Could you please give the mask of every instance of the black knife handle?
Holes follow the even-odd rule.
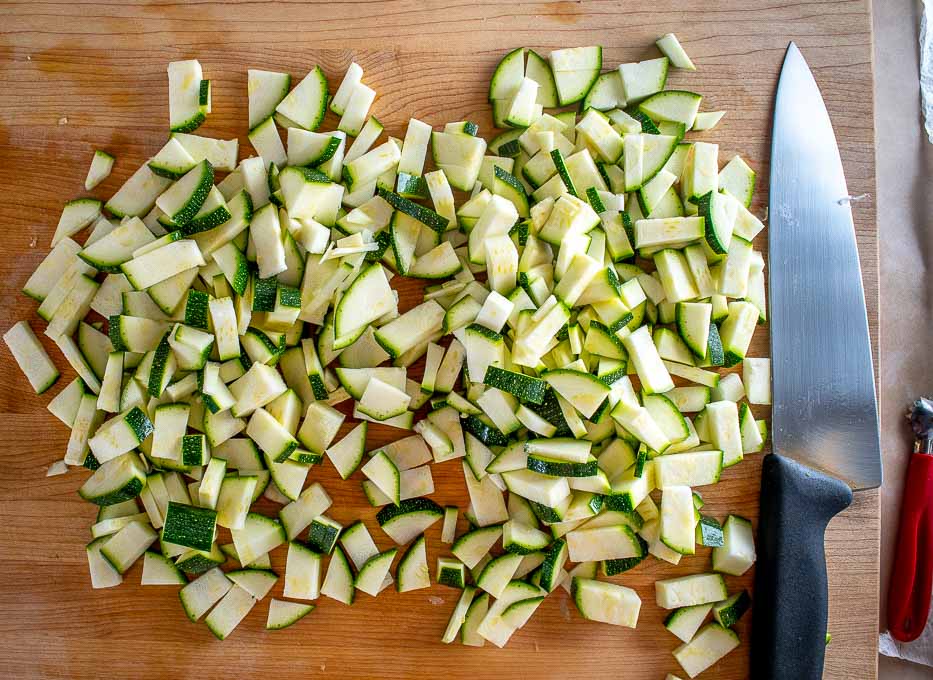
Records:
[[[852,491],[846,484],[777,454],[769,454],[763,460],[752,632],[751,677],[757,680],[818,680],[822,677],[828,609],[828,591],[824,544],[824,533],[829,520],[852,503]]]

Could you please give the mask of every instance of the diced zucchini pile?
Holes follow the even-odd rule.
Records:
[[[762,450],[767,430],[748,406],[770,404],[770,362],[746,356],[753,333],[766,317],[762,255],[751,244],[764,226],[749,210],[756,175],[738,155],[721,168],[717,144],[686,138],[693,129],[712,127],[696,93],[664,89],[669,65],[695,68],[673,34],[657,41],[665,56],[603,72],[601,47],[563,48],[545,58],[528,49],[513,50],[498,65],[488,91],[497,125],[508,128],[487,144],[470,121],[449,122],[441,129],[411,118],[402,140],[387,136],[371,109],[376,95],[354,62],[333,95],[319,66],[293,87],[289,74],[249,70],[249,139],[257,153],[238,162],[238,144],[191,134],[210,112],[210,87],[197,60],[169,64],[170,138],[106,203],[86,197],[66,203],[48,255],[23,288],[77,376],[48,407],[72,431],[62,463],[92,469],[79,494],[100,507],[87,552],[94,587],[113,587],[132,564],[143,557],[143,584],[180,584],[184,611],[223,639],[276,584],[268,553],[287,549],[283,600],[270,600],[268,629],[284,628],[307,614],[320,594],[350,605],[359,590],[373,597],[394,582],[399,593],[441,584],[463,590],[442,640],[503,646],[550,592],[563,584],[584,618],[634,628],[642,602],[635,591],[607,580],[652,557],[676,564],[702,546],[713,547],[710,572],[656,583],[658,605],[672,611],[665,625],[685,643],[674,654],[691,678],[739,644],[731,628],[750,604],[747,592],[730,593],[722,574],[742,575],[755,560],[752,524],[737,515],[721,522],[703,514],[699,487],[718,483],[723,470]],[[360,478],[381,530],[398,546],[381,552],[363,521],[346,528],[326,515],[332,498],[308,476],[326,456],[343,479]],[[3,336],[37,394],[50,387],[60,375],[26,321]],[[435,503],[432,465],[456,459],[470,497],[467,509]],[[422,301],[399,303],[395,276],[427,280]],[[370,422],[403,431],[394,443],[366,451]],[[107,176],[114,158],[97,151],[86,187]],[[425,532],[439,522],[444,551],[429,562]],[[261,496],[280,505],[277,518],[252,507]],[[320,131],[327,104],[340,121],[335,131]],[[472,528],[457,536],[460,510]],[[83,246],[71,238],[90,226]],[[582,111],[553,109],[580,101]]]

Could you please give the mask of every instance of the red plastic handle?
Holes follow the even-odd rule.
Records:
[[[891,635],[898,640],[906,642],[916,639],[923,631],[929,614],[933,581],[933,455],[914,452],[910,462],[905,489],[888,605],[888,622]]]

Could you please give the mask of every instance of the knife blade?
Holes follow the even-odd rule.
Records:
[[[822,676],[828,601],[823,535],[829,520],[852,502],[852,490],[877,487],[882,479],[877,408],[867,316],[851,209],[843,168],[832,125],[816,81],[799,49],[792,41],[786,53],[778,85],[774,113],[769,205],[769,281],[773,400],[772,422],[773,452],[763,461],[759,534],[759,557],[755,580],[756,604],[753,616],[752,677],[767,680],[816,680]]]

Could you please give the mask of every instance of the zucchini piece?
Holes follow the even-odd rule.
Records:
[[[315,66],[275,107],[275,114],[280,125],[284,122],[292,123],[282,127],[300,127],[313,132],[319,127],[323,120],[328,99],[328,85],[325,75],[319,66]]]
[[[22,290],[26,295],[40,302],[44,301],[47,295],[54,289],[66,270],[72,265],[82,247],[69,237],[63,237],[50,251],[28,279]]]
[[[332,504],[331,498],[319,483],[314,483],[300,493],[297,499],[282,508],[279,512],[279,518],[286,532],[288,540],[293,540],[318,517],[324,513]]]
[[[52,237],[52,247],[54,248],[61,240],[72,236],[97,220],[100,216],[101,202],[93,198],[79,198],[66,203],[58,220],[58,224]]]
[[[248,112],[249,129],[251,130],[272,115],[278,105],[288,93],[291,85],[291,74],[249,69],[247,86],[248,96]]]
[[[364,420],[339,441],[326,448],[325,453],[337,470],[342,479],[347,479],[357,468],[361,463],[365,445],[367,430],[367,424]]]
[[[502,526],[502,544],[506,551],[519,555],[528,555],[545,549],[551,542],[550,537],[544,532],[530,525],[520,522],[513,517]],[[510,496],[510,505],[514,497]]]
[[[234,584],[215,607],[209,612],[205,619],[205,623],[210,631],[220,640],[226,639],[253,608],[257,601],[246,589]]]
[[[471,586],[466,586],[466,577],[464,564],[455,559],[443,557],[438,557],[437,564],[436,580],[439,585],[445,585],[454,588],[476,590]]]
[[[94,540],[86,546],[86,553],[92,586],[94,589],[114,587],[122,583],[122,574],[111,565],[100,553],[102,547],[111,537],[103,536]]]
[[[669,631],[681,640],[686,643],[693,639],[697,631],[703,624],[713,605],[708,603],[680,608],[673,611],[665,618],[664,625]]]
[[[396,167],[401,155],[401,150],[398,144],[390,140],[383,144],[370,150],[351,160],[345,159],[342,178],[346,185],[348,191],[354,191],[377,180],[380,176]],[[350,151],[355,150],[351,147]],[[441,133],[432,133],[436,135]]]
[[[702,142],[695,142],[690,147],[684,160],[684,165],[681,177],[681,194],[685,202],[688,200],[695,201],[709,193],[718,194],[718,145]],[[732,199],[730,195],[722,194],[727,199]],[[724,249],[728,247],[728,240],[723,245]],[[726,199],[723,203],[729,203]],[[722,217],[717,213],[716,217]]]
[[[502,472],[502,478],[510,492],[547,507],[555,507],[570,496],[570,490],[566,479],[559,477],[548,477],[529,470],[514,470]]]
[[[641,101],[638,105],[638,110],[657,122],[664,121],[684,124],[688,130],[694,127],[702,97],[698,94],[682,90],[666,90],[652,95]]]
[[[285,427],[283,427],[265,408],[258,408],[252,413],[245,433],[276,463],[280,463],[286,460],[298,447],[298,442]]]
[[[426,545],[425,536],[421,535],[410,545],[400,560],[396,572],[397,592],[404,592],[431,587],[430,574],[427,562]]]
[[[453,544],[451,551],[460,561],[470,569],[474,568],[491,549],[502,535],[502,528],[498,526],[488,526],[475,529],[460,536]]]
[[[85,180],[85,190],[89,191],[98,185],[110,175],[115,158],[107,152],[100,150],[96,150],[95,152]]]
[[[524,76],[524,48],[517,48],[504,56],[495,69],[490,81],[488,97],[490,101],[512,99]]]
[[[536,103],[541,106],[547,108],[557,107],[559,102],[556,84],[550,65],[546,59],[532,50],[528,49],[524,76],[534,81],[538,84]]]
[[[507,553],[494,558],[484,566],[476,581],[476,585],[494,597],[499,597],[504,589],[508,586],[523,559],[523,555]]]
[[[87,394],[81,395],[77,410],[72,425],[72,429],[65,455],[64,460],[68,465],[84,465],[92,469],[100,463],[89,451],[88,441],[103,420],[104,414],[95,407],[97,399],[93,393]],[[105,505],[110,503],[101,503]]]
[[[486,150],[486,141],[480,137],[453,133],[432,132],[432,152],[436,166],[445,173],[452,187],[464,191],[471,191],[477,180],[483,161],[483,156]]]
[[[187,580],[181,570],[168,558],[158,553],[147,551],[144,555],[143,567],[141,579],[141,585],[187,585]]]
[[[728,315],[722,324],[719,332],[724,353],[724,365],[728,367],[736,364],[744,359],[758,322],[759,314],[758,310],[752,303],[741,301],[733,301],[728,304]]]
[[[266,625],[266,630],[280,630],[289,627],[310,613],[315,607],[315,605],[280,600],[273,598],[271,599]]]
[[[309,531],[308,540],[311,547],[320,552],[327,554],[332,552],[343,529],[342,525],[328,517],[321,515],[312,520]]]
[[[371,106],[376,97],[376,92],[360,82],[354,86],[338,125],[338,130],[350,136],[355,136],[359,134],[367,118]]]
[[[73,426],[81,404],[82,397],[88,394],[89,391],[82,380],[78,377],[73,380],[55,397],[50,401],[47,407],[48,411],[70,428]]]
[[[598,78],[602,65],[602,48],[598,46],[570,48],[552,51],[549,59],[557,90],[559,106],[563,106],[583,100]]]
[[[406,412],[411,401],[408,393],[384,382],[377,378],[370,378],[357,405],[359,411],[377,420],[387,420]]]
[[[163,540],[175,544],[199,550],[209,551],[212,546],[217,517],[217,512],[211,509],[198,507],[171,501],[168,504],[162,536]]]
[[[340,85],[334,95],[330,103],[330,108],[332,112],[338,115],[343,115],[345,109],[356,86],[360,83],[363,73],[363,69],[355,62],[351,62]]]
[[[554,590],[562,579],[563,567],[568,557],[569,551],[567,542],[563,539],[556,539],[551,545],[545,553],[545,558],[538,572],[539,576],[539,584],[546,592],[550,592]]]
[[[214,181],[214,168],[206,158],[190,170],[156,200],[156,204],[172,223],[181,226],[188,224],[198,213],[206,200]]]
[[[176,138],[170,137],[168,141],[162,148],[148,163],[150,170],[157,175],[175,180],[180,178],[197,165],[197,161],[193,158]]]
[[[398,548],[392,548],[382,553],[378,553],[367,560],[360,569],[354,584],[355,588],[374,596],[378,594],[389,575],[391,564],[398,552]]]
[[[343,550],[337,546],[328,566],[327,572],[321,590],[321,594],[348,605],[352,604],[355,592],[353,572]]]
[[[156,199],[173,183],[170,179],[158,176],[144,163],[117,191],[107,202],[104,206],[113,217],[138,216],[144,215],[154,206]]]
[[[713,615],[716,622],[726,628],[732,628],[751,606],[751,599],[747,591],[743,589],[742,591],[731,596],[723,601],[713,605]]]
[[[396,308],[397,303],[385,275],[385,271],[380,263],[374,262],[363,269],[346,290],[336,307],[334,318],[335,326],[335,349],[340,349],[352,343],[367,325]]]
[[[248,565],[252,563],[259,557],[266,554],[287,540],[281,524],[276,520],[256,513],[248,512],[242,529],[231,529],[231,535],[241,564]]]
[[[571,531],[565,535],[570,560],[574,562],[583,562],[632,558],[640,558],[643,554],[643,549],[632,528],[624,524],[616,524],[607,526],[585,527]]]
[[[752,358],[746,357],[742,364],[742,377],[747,394],[749,404],[771,405],[771,381],[770,377],[771,369],[770,358]]]
[[[544,599],[546,592],[537,586],[520,581],[512,581],[503,592],[501,597],[491,606],[477,629],[477,634],[500,648],[504,646],[517,629],[523,626]]]
[[[202,104],[201,92],[203,79],[202,67],[197,60],[174,61],[168,64],[170,130],[174,132],[191,132],[199,127],[206,118],[206,110]]]
[[[227,577],[237,585],[245,590],[257,600],[262,600],[267,595],[278,580],[278,576],[273,572],[267,569],[251,568],[237,570],[226,572]]]
[[[380,452],[372,457],[362,468],[363,473],[394,505],[399,506],[401,490],[399,470],[384,452]]]
[[[725,111],[712,111],[708,112],[701,112],[697,114],[692,129],[695,131],[704,131],[709,130],[716,126],[726,113]]]
[[[198,162],[207,159],[215,169],[226,172],[232,172],[236,169],[238,153],[238,139],[225,140],[178,132],[172,132],[171,136],[179,141],[188,153]]]
[[[564,369],[550,370],[543,374],[543,379],[564,399],[574,406],[584,418],[590,418],[600,406],[610,392],[610,388],[597,378],[587,373]]]
[[[676,609],[681,607],[699,605],[718,602],[728,597],[725,581],[720,574],[696,574],[677,578],[659,580],[655,582],[656,597],[658,606],[665,609]]]
[[[36,394],[42,394],[58,380],[60,373],[50,359],[29,325],[27,321],[20,321],[10,328],[3,336],[4,340],[21,370],[26,377]]]
[[[289,543],[286,562],[285,582],[283,596],[294,599],[311,600],[317,599],[320,595],[323,564],[323,555],[310,549],[299,543],[293,541]]]
[[[696,67],[682,46],[674,33],[668,33],[654,42],[659,49],[670,61],[674,67],[691,71],[695,71]]]
[[[213,503],[217,511],[217,524],[233,530],[244,528],[249,507],[253,500],[257,496],[258,478],[257,474],[247,474],[244,470],[240,475],[234,475],[230,474],[223,476]]]
[[[663,90],[667,79],[669,63],[669,58],[664,57],[633,63],[622,64],[618,67],[622,82],[623,91],[628,104],[635,104],[655,93]]]
[[[729,194],[740,202],[745,208],[749,208],[753,199],[756,179],[756,174],[740,156],[736,155],[719,171],[718,182],[719,190]]]
[[[710,667],[734,649],[740,645],[740,639],[733,631],[716,623],[709,623],[700,630],[690,642],[681,645],[672,652],[689,677],[694,677]]]
[[[190,621],[195,622],[220,600],[233,586],[233,582],[217,567],[206,572],[180,590],[179,595],[184,610]]]
[[[433,501],[426,498],[413,498],[401,501],[396,505],[387,505],[380,510],[376,517],[381,528],[399,545],[408,544],[441,518],[443,514],[442,508]]]
[[[459,510],[456,506],[446,506],[444,510],[444,518],[441,536],[441,542],[448,544],[452,544],[455,538],[457,522]]]
[[[626,107],[626,99],[622,84],[621,76],[619,70],[613,70],[598,77],[584,99],[581,106],[583,110],[592,109],[599,111],[608,111],[614,109]]]
[[[713,548],[713,567],[716,571],[733,575],[743,575],[756,560],[753,529],[750,520],[731,514],[723,525],[723,546]]]
[[[571,586],[571,594],[578,610],[585,619],[632,628],[636,627],[641,605],[641,600],[636,591],[621,585],[603,582],[590,578],[573,576]]]
[[[129,523],[106,540],[100,548],[100,554],[119,574],[124,574],[146,551],[159,536],[148,523],[134,522]]]
[[[115,459],[140,445],[153,432],[153,425],[144,412],[139,407],[134,407],[112,419],[103,426],[88,440],[88,444],[96,459],[102,463]]]
[[[695,521],[692,490],[688,486],[676,485],[669,485],[664,487],[662,495],[660,521],[660,540],[671,549],[682,554],[691,555],[695,553]]]
[[[141,254],[121,264],[119,268],[136,290],[146,290],[194,268],[204,266],[205,262],[202,254],[196,242],[191,240],[179,240],[165,245],[152,251]],[[187,290],[183,289],[178,294],[179,301]],[[189,276],[189,285],[193,278]]]
[[[489,593],[481,593],[472,599],[464,617],[460,631],[461,643],[468,646],[484,646],[484,640],[478,633],[478,628],[488,612],[489,606]]]

